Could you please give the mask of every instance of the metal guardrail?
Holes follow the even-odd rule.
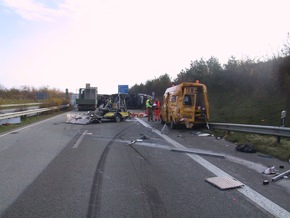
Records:
[[[25,116],[39,113],[47,111],[53,110],[53,108],[43,108],[41,109],[36,109],[23,111],[10,113],[0,114],[0,120],[12,118],[17,117]],[[57,109],[57,108],[58,107],[54,108]]]
[[[246,132],[249,133],[262,134],[271,135],[279,137],[289,137],[290,139],[290,128],[284,127],[271,126],[253,125],[244,124],[222,123],[208,123],[210,128],[214,129],[218,129],[232,131]],[[39,113],[51,110],[55,110],[56,109],[69,107],[69,105],[63,105],[59,107],[54,107],[38,109],[29,110],[17,112],[10,113],[0,114],[0,120],[9,119],[11,118],[25,116]]]
[[[21,111],[17,112],[9,113],[0,114],[0,120],[9,119],[11,118],[24,116],[36,114],[48,111],[53,110],[64,108],[70,106],[68,105],[63,105],[59,107],[58,106],[46,108],[37,109]]]
[[[249,133],[262,134],[277,136],[290,137],[290,128],[284,127],[271,126],[253,125],[242,124],[222,123],[209,123],[209,127],[213,129],[217,129],[233,131],[245,132]]]
[[[0,108],[15,107],[19,107],[34,106],[43,104],[47,103],[45,102],[41,103],[30,103],[16,104],[10,104],[0,105]]]

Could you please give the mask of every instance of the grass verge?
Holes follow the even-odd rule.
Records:
[[[277,137],[273,136],[255,134],[236,132],[230,132],[230,134],[226,134],[224,138],[228,141],[238,144],[249,144],[253,145],[255,149],[259,152],[279,159],[285,161],[290,161],[290,140],[289,138],[281,137],[279,145],[277,142]]]

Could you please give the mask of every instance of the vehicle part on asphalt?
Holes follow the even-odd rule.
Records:
[[[286,171],[272,178],[272,181],[276,181],[284,177],[285,176],[289,175],[290,174],[290,170]]]
[[[206,181],[223,190],[228,189],[238,188],[243,186],[244,184],[233,178],[227,177],[214,177],[210,178],[207,178]]]
[[[174,148],[170,150],[172,151],[179,152],[192,153],[200,155],[214,156],[215,157],[225,158],[225,155],[221,154],[214,153],[210,152],[207,152],[195,151],[191,149],[184,149]]]
[[[264,180],[263,183],[263,185],[268,185],[269,184],[269,180]]]
[[[263,171],[263,174],[269,175],[270,174],[276,174],[276,171],[275,166],[271,166],[273,167],[269,167]]]

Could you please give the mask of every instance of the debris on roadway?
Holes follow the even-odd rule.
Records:
[[[210,178],[207,178],[206,181],[219,188],[222,190],[237,188],[244,186],[244,184],[235,179],[228,177],[214,177]]]
[[[256,153],[257,151],[254,147],[253,145],[249,144],[240,144],[236,146],[236,151],[238,151],[248,153]]]
[[[266,168],[263,172],[263,174],[269,175],[272,174],[276,174],[276,171],[275,166],[270,167]]]
[[[67,123],[78,124],[85,125],[87,124],[96,122],[101,123],[101,119],[102,117],[93,112],[87,112],[85,113],[67,113]]]
[[[221,154],[220,154],[209,152],[195,151],[191,149],[186,149],[172,148],[171,151],[179,152],[192,153],[200,155],[204,155],[216,157],[225,158],[225,155]]]
[[[288,178],[287,175],[290,175],[290,170],[286,171],[272,178],[272,181],[276,181],[282,178],[288,179],[286,178]]]

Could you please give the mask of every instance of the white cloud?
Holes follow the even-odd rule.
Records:
[[[57,8],[50,8],[46,6],[40,1],[37,2],[33,0],[3,0],[4,5],[12,10],[19,15],[25,19],[29,20],[38,21],[51,21],[56,19],[60,17],[67,16],[69,13],[68,9],[70,8],[65,5],[66,4],[59,4]]]
[[[16,0],[5,0],[5,5],[26,19],[45,22],[50,20],[49,25],[37,25],[33,26],[34,22],[29,22],[29,29],[22,30],[26,32],[25,39],[22,34],[16,37],[12,46],[8,46],[4,57],[5,63],[1,70],[5,69],[6,74],[5,79],[1,81],[20,82],[24,85],[48,85],[53,87],[66,88],[73,91],[89,82],[93,86],[97,86],[102,93],[116,92],[117,84],[135,85],[168,72],[174,79],[181,70],[189,67],[191,61],[202,58],[208,58],[213,55],[224,62],[232,55],[238,58],[248,55],[252,57],[263,55],[271,49],[276,53],[276,47],[286,36],[289,14],[287,5],[288,1],[281,0],[279,3],[270,1],[253,1],[247,0],[236,2],[226,0],[216,1],[206,0],[202,1],[186,0],[175,1],[171,0],[149,0],[145,1],[127,0],[88,0],[84,1],[74,0],[54,1],[54,5],[50,5],[48,1]],[[21,72],[21,76],[15,76]]]

